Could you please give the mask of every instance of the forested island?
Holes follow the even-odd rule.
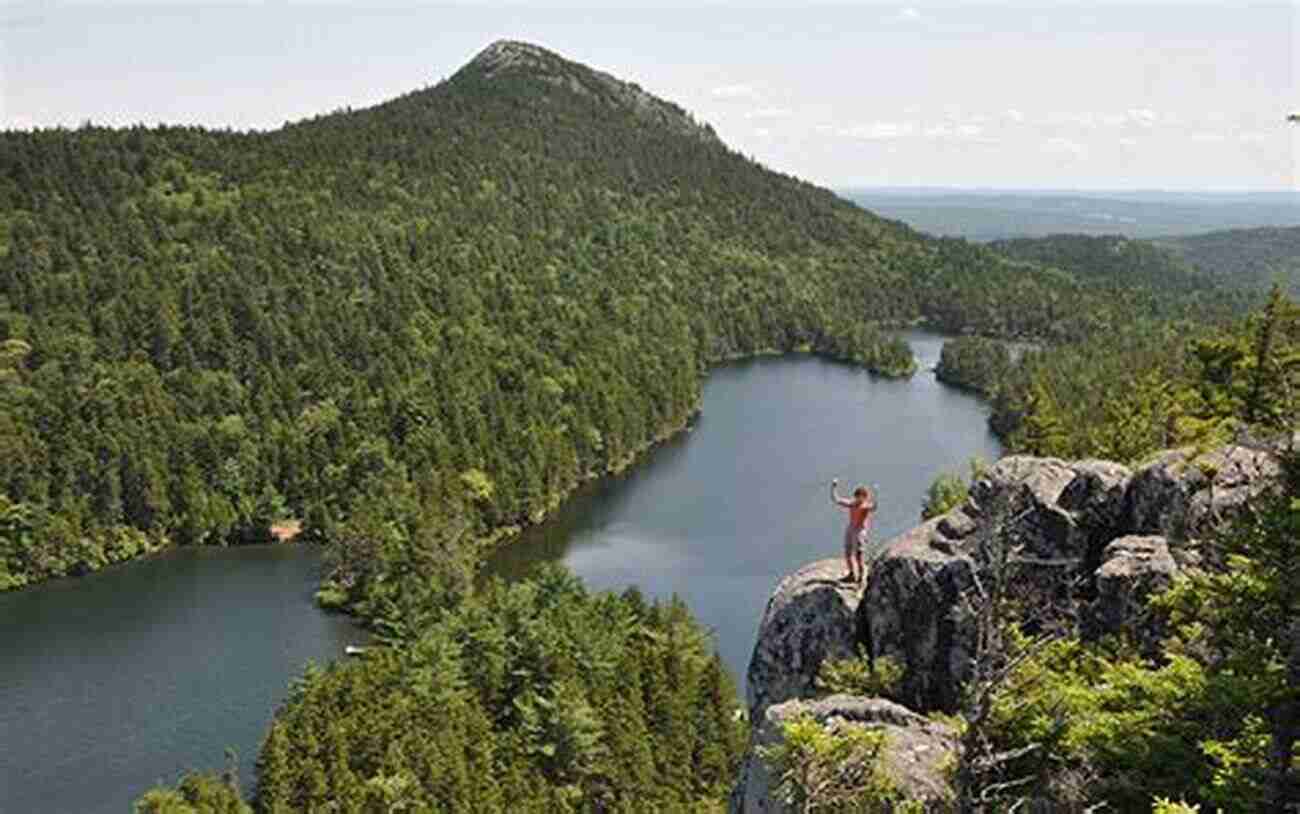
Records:
[[[484,548],[543,518],[582,482],[617,470],[692,419],[709,365],[762,352],[810,352],[855,363],[883,376],[911,375],[912,355],[891,329],[919,323],[947,333],[1032,341],[1043,349],[984,365],[978,344],[950,357],[994,403],[994,420],[1016,449],[1061,456],[1105,455],[1128,462],[1175,443],[1209,443],[1255,425],[1277,432],[1288,412],[1295,313],[1279,293],[1249,323],[1240,321],[1259,295],[1230,295],[1212,276],[1136,252],[1137,274],[952,239],[933,239],[739,155],[677,106],[533,45],[499,41],[446,81],[365,110],[343,110],[264,133],[182,127],[56,130],[0,133],[0,457],[0,590],[82,573],[169,546],[266,542],[275,523],[301,524],[300,540],[326,545],[331,569],[319,599],[370,624],[379,644],[363,658],[306,674],[274,721],[257,764],[256,810],[704,810],[721,808],[743,754],[745,723],[734,715],[735,687],[685,606],[591,592],[559,570],[509,587],[474,579]],[[227,781],[198,774],[141,798],[140,811],[241,811],[246,805]]]

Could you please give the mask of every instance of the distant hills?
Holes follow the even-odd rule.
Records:
[[[1010,257],[1064,270],[1082,280],[1087,280],[1096,285],[1111,287],[1117,297],[1123,296],[1126,287],[1143,286],[1165,292],[1171,305],[1176,304],[1179,296],[1211,291],[1223,283],[1222,279],[1187,262],[1174,252],[1153,242],[1112,235],[1099,236],[1062,234],[1039,238],[1023,238],[994,241],[988,244],[992,249]],[[1247,284],[1238,289],[1251,289]]]
[[[1202,234],[1153,241],[1155,245],[1169,250],[1182,259],[1226,285],[1238,288],[1260,290],[1271,286],[1276,280],[1294,298],[1300,298],[1300,226],[1216,231]]]
[[[986,245],[1008,257],[1066,270],[1081,280],[1089,280],[1098,285],[1145,285],[1174,295],[1221,289],[1221,296],[1244,294],[1259,297],[1276,283],[1293,297],[1300,297],[1300,227],[1266,227],[1255,229],[1227,230],[1147,241],[1116,235],[1057,234],[1044,237],[995,240]]]
[[[1063,233],[1155,238],[1240,228],[1300,225],[1300,193],[1275,192],[1255,193],[1079,192],[1007,191],[966,191],[931,189],[886,188],[845,190],[840,194],[871,211],[902,221],[919,230],[933,235],[961,237],[978,241],[1044,236]]]

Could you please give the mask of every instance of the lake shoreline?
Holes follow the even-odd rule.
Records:
[[[914,524],[920,498],[936,470],[962,463],[971,453],[995,457],[996,441],[986,431],[987,406],[922,374],[903,380],[881,377],[849,362],[798,352],[716,362],[706,371],[697,410],[651,441],[621,470],[589,478],[539,525],[526,527],[485,554],[482,577],[512,581],[541,562],[561,562],[595,592],[636,586],[652,602],[679,596],[708,629],[730,673],[743,676],[757,621],[773,584],[796,563],[837,553],[843,521],[825,497],[829,476],[883,484],[879,534]],[[174,546],[76,580],[52,580],[0,595],[9,652],[0,672],[10,703],[0,713],[0,729],[36,733],[32,750],[7,755],[0,776],[0,810],[119,811],[151,784],[171,781],[186,769],[220,769],[222,748],[233,745],[241,756],[241,778],[248,789],[266,726],[308,658],[322,664],[342,658],[345,645],[363,643],[368,634],[354,615],[325,612],[313,599],[325,569],[319,545],[299,541],[288,545]],[[943,338],[923,333],[905,335],[919,364],[936,354]]]

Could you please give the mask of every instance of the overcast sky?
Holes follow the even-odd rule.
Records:
[[[1300,63],[1296,58],[1300,1],[1268,5],[1232,3],[1026,3],[1017,5],[745,2],[605,2],[595,9],[538,0],[425,4],[406,2],[384,8],[361,2],[175,2],[160,4],[0,0],[0,128],[167,122],[264,129],[345,106],[360,107],[442,80],[496,38],[529,40],[638,84],[711,123],[728,144],[776,169],[836,188],[867,185],[1108,189],[1300,189],[1300,127],[1285,124],[1286,113],[1300,109]]]

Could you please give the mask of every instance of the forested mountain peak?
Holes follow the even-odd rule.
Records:
[[[502,39],[494,42],[485,48],[466,65],[466,69],[479,69],[490,78],[499,72],[511,70],[524,70],[545,73],[565,61],[555,53],[536,45],[522,41]]]
[[[418,527],[459,529],[453,549],[546,515],[583,480],[623,467],[652,441],[685,425],[699,402],[700,374],[713,362],[763,351],[804,350],[857,362],[881,373],[906,374],[915,363],[890,327],[922,319],[940,330],[1052,341],[1088,336],[1147,317],[1219,306],[1219,293],[1162,284],[1188,274],[1097,275],[1008,258],[964,241],[930,239],[730,150],[676,105],[535,45],[500,41],[444,82],[364,110],[325,115],[268,133],[236,133],[185,127],[0,132],[0,344],[0,508],[0,590],[95,568],[164,545],[266,539],[278,520],[302,521],[305,536],[339,544],[339,583],[353,604],[387,588],[386,565],[407,555],[381,546],[393,514],[437,506]]]
[[[634,83],[622,81],[608,74],[566,59],[551,51],[530,43],[504,39],[491,43],[453,77],[452,82],[472,76],[489,80],[503,79],[507,77],[539,80],[632,112],[642,120],[667,127],[676,132],[710,141],[719,141],[712,128],[698,123],[679,106],[648,93]]]

